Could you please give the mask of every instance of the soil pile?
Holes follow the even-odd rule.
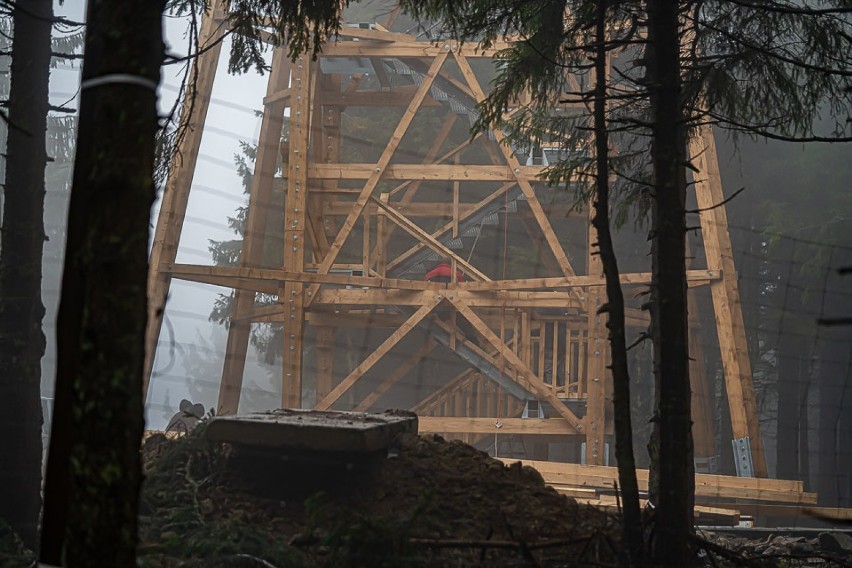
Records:
[[[141,503],[139,565],[143,567],[190,567],[221,568],[486,566],[583,567],[627,566],[620,552],[617,519],[593,507],[581,505],[546,486],[537,471],[517,463],[508,466],[463,443],[434,436],[400,435],[388,453],[363,462],[322,459],[306,461],[267,451],[254,452],[206,441],[203,422],[191,435],[174,440],[155,434],[143,447],[146,478]],[[798,566],[850,566],[844,535],[820,535],[819,541],[776,536],[751,540],[705,534],[696,539],[695,566],[793,567]]]
[[[388,454],[368,464],[295,463],[267,453],[254,454],[223,445],[212,445],[205,440],[202,425],[192,435],[172,442],[161,436],[150,437],[143,450],[147,477],[142,496],[140,565],[145,566],[276,566],[617,566],[618,530],[614,518],[592,507],[583,506],[547,487],[535,470],[515,464],[509,467],[468,445],[434,436],[401,435]]]

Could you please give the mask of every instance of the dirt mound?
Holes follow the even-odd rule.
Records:
[[[583,506],[545,486],[537,471],[517,465],[507,466],[470,446],[436,437],[400,436],[388,456],[368,464],[296,463],[273,454],[238,451],[227,446],[209,444],[203,437],[203,426],[190,436],[173,442],[155,436],[148,440],[143,450],[148,478],[143,488],[141,566],[533,566],[616,565],[617,528],[613,519],[595,508]]]

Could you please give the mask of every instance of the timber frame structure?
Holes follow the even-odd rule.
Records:
[[[374,24],[346,25],[315,61],[306,56],[290,62],[284,48],[274,48],[250,194],[240,266],[176,265],[176,257],[226,24],[221,3],[215,1],[201,28],[199,45],[206,48],[196,61],[198,79],[187,94],[182,121],[188,128],[179,145],[168,179],[151,252],[145,384],[147,388],[172,278],[233,288],[234,296],[217,412],[237,413],[252,322],[279,322],[283,327],[282,407],[303,407],[303,353],[309,340],[319,362],[310,378],[316,389],[316,409],[370,410],[438,346],[456,353],[468,369],[446,380],[412,408],[421,416],[421,430],[463,435],[469,441],[488,433],[555,436],[582,446],[584,463],[606,465],[611,413],[605,320],[598,310],[605,301],[602,271],[586,224],[583,257],[574,265],[551,222],[560,206],[542,202],[550,190],[539,178],[548,156],[525,158],[506,144],[501,130],[479,133],[472,141],[447,147],[448,133],[474,117],[476,103],[486,97],[479,68],[503,46],[485,50],[451,40],[427,41]],[[767,475],[725,207],[712,132],[708,127],[689,146],[697,171],[693,186],[699,209],[706,265],[687,272],[690,287],[709,286],[740,475],[762,477]],[[485,224],[513,217],[531,237],[544,272],[533,277],[508,279],[493,267],[476,266],[467,252]],[[346,109],[380,106],[393,108],[394,130],[369,160],[354,161],[340,132]],[[340,326],[369,324],[390,330],[383,342],[337,381],[332,367],[335,333]],[[708,383],[697,361],[692,376],[697,459],[716,456]],[[428,330],[420,346],[363,398],[342,398],[387,354],[416,329]],[[417,160],[401,157],[397,149],[425,108],[439,126]],[[466,275],[465,282],[433,283],[422,280],[428,266],[444,258]],[[650,273],[623,273],[625,287],[648,286]],[[267,263],[269,233],[275,232],[282,252],[277,262]],[[452,200],[422,199],[437,182],[446,187]],[[638,310],[628,310],[628,326],[646,327],[648,316]],[[479,337],[466,337],[458,328],[459,318],[466,320]],[[278,193],[284,225],[269,213]],[[463,161],[476,143],[485,159]],[[398,251],[401,234],[408,244]],[[261,305],[259,295],[274,300]]]

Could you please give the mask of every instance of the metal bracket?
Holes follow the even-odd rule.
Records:
[[[754,469],[749,436],[732,440],[736,469],[738,477],[754,477]]]
[[[539,400],[529,400],[528,398],[525,402],[525,407],[521,417],[524,419],[533,418],[537,418],[541,419],[545,418],[544,410]]]

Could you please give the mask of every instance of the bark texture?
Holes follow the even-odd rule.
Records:
[[[615,441],[615,455],[617,460],[619,483],[622,496],[622,529],[623,537],[633,561],[638,563],[642,556],[641,523],[639,504],[639,493],[633,449],[630,391],[630,377],[626,345],[624,297],[620,282],[619,270],[610,228],[609,207],[608,127],[606,118],[607,80],[606,18],[607,10],[607,0],[599,0],[597,7],[595,68],[594,119],[596,170],[596,192],[594,200],[594,216],[592,222],[596,230],[598,247],[606,282],[606,296],[607,324],[611,356],[611,369],[613,381],[613,402]]]
[[[161,23],[164,0],[103,0],[89,3],[77,149],[70,207],[62,292],[57,326],[58,366],[53,432],[45,493],[45,510],[41,561],[72,566],[135,566],[138,496],[141,479],[139,449],[143,426],[142,382],[146,309],[147,248],[150,210],[155,194],[153,179],[155,136],[158,126],[156,91],[164,51]]]
[[[6,519],[29,548],[37,547],[39,514],[41,506],[42,414],[40,399],[41,360],[45,350],[42,322],[45,312],[41,296],[42,278],[42,259],[45,236],[43,217],[45,196],[46,138],[49,86],[49,67],[51,54],[52,0],[33,0],[22,5],[15,2],[13,10],[13,32],[10,93],[8,103],[8,128],[0,268],[0,432],[0,517]]]
[[[652,258],[652,331],[655,359],[656,404],[652,456],[652,498],[656,506],[651,552],[653,563],[663,566],[687,566],[691,556],[691,534],[693,530],[694,474],[689,380],[686,260],[686,229],[685,128],[682,107],[678,3],[664,0],[648,0],[648,33],[651,52],[648,58],[652,132],[653,201],[652,210],[653,251]]]

